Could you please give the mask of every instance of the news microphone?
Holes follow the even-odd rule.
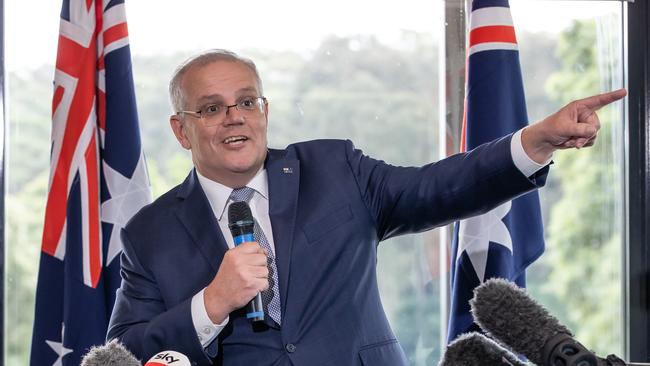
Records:
[[[615,355],[610,355],[605,358],[598,357],[573,338],[571,331],[563,325],[544,308],[513,283],[502,279],[490,279],[475,289],[473,298],[470,302],[472,313],[477,324],[492,337],[515,352],[523,355],[536,365],[544,366],[650,366],[650,364],[638,363],[626,363]]]
[[[141,366],[141,362],[120,343],[116,338],[104,345],[100,346],[93,346],[87,354],[83,358],[80,365],[83,366]]]
[[[234,202],[229,206],[228,213],[229,228],[233,237],[235,246],[239,245],[245,242],[254,242],[254,219],[249,206],[246,202],[241,201],[239,202]],[[252,322],[260,322],[264,321],[264,314],[262,298],[260,293],[258,292],[254,298],[246,305],[246,317]]]
[[[170,365],[175,366],[192,366],[187,356],[181,353],[174,351],[163,351],[153,356],[144,366],[166,366]]]
[[[513,354],[501,346],[491,339],[479,333],[473,332],[461,335],[448,345],[444,354],[438,366],[527,366],[521,361]]]

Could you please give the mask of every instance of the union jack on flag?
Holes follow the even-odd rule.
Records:
[[[51,168],[43,234],[30,362],[31,365],[79,365],[82,357],[92,345],[103,344],[117,289],[120,285],[119,256],[121,249],[120,231],[130,217],[151,200],[150,186],[140,140],[131,64],[124,0],[63,0],[52,106]]]
[[[452,246],[453,260],[451,280],[452,292],[448,341],[452,341],[462,333],[480,330],[473,321],[468,301],[473,297],[473,289],[489,278],[499,277],[511,280],[521,286],[525,286],[525,268],[540,256],[544,250],[543,228],[538,193],[534,191],[502,205],[485,214],[463,220],[456,224]],[[514,132],[526,126],[528,122],[519,58],[519,52],[508,0],[473,0],[470,18],[465,115],[461,144],[463,150],[473,149],[479,145]]]

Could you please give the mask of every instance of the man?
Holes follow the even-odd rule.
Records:
[[[594,145],[599,124],[595,110],[626,95],[623,90],[575,101],[547,118],[516,133],[462,154],[418,168],[395,167],[363,155],[348,141],[323,140],[293,144],[282,150],[267,149],[268,101],[263,97],[262,83],[253,62],[228,51],[213,50],[192,58],[178,68],[169,86],[174,113],[169,122],[180,146],[191,151],[194,168],[185,181],[139,212],[123,230],[122,281],[107,338],[118,338],[142,360],[161,350],[175,350],[186,354],[196,365],[407,365],[407,360],[389,326],[380,301],[375,272],[377,243],[393,236],[425,230],[486,211],[514,197],[543,185],[554,150]],[[235,246],[228,228],[227,207],[234,201],[248,201],[256,221],[256,241]],[[258,292],[262,293],[266,317],[262,326],[252,326],[243,308]]]

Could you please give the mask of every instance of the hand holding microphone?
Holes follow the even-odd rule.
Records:
[[[235,202],[230,205],[228,209],[229,226],[235,243],[235,248],[228,250],[224,256],[217,274],[211,284],[205,289],[204,296],[206,304],[206,309],[212,321],[217,324],[222,322],[230,312],[246,306],[247,318],[252,321],[264,321],[264,316],[262,300],[260,293],[269,287],[267,260],[268,253],[259,244],[255,243],[253,238],[254,222],[251,210],[246,202]]]
[[[241,201],[232,203],[229,207],[228,212],[229,227],[236,247],[255,241],[254,236],[254,219],[250,208],[246,202]],[[265,253],[262,263],[262,257],[255,263],[257,268],[252,268],[253,274],[258,283],[263,278],[264,288],[259,289],[253,298],[247,305],[246,310],[246,315],[249,320],[253,322],[259,322],[264,320],[264,312],[261,291],[269,288],[267,260],[268,253]],[[264,250],[258,246],[260,250]]]

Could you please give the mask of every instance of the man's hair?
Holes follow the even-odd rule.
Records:
[[[231,51],[222,49],[211,49],[190,57],[177,67],[172,76],[169,86],[170,101],[172,106],[173,112],[177,112],[181,110],[185,109],[185,102],[181,84],[185,74],[192,68],[205,66],[218,61],[225,61],[238,62],[248,67],[254,73],[259,90],[263,96],[263,89],[262,82],[254,62]]]

